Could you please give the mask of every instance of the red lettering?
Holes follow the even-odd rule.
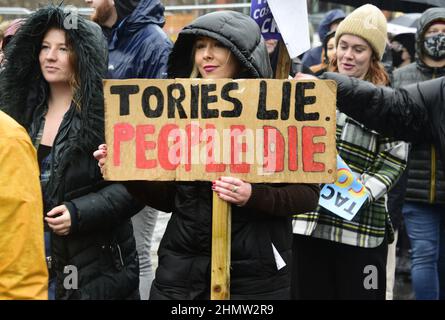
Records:
[[[265,172],[280,172],[284,170],[284,157],[285,145],[284,138],[277,128],[270,126],[263,126],[264,134],[264,162],[263,166]]]
[[[243,125],[230,125],[231,149],[231,156],[230,171],[233,173],[249,173],[250,169],[250,165],[244,162],[239,163],[239,160],[241,153],[247,153],[247,145],[245,142],[239,143],[237,142],[238,138],[244,136],[245,126]]]
[[[216,141],[216,137],[217,133],[215,126],[211,124],[207,124],[205,132],[207,137],[206,146],[206,164],[205,168],[206,172],[224,172],[226,169],[226,165],[219,163],[215,163],[215,148],[216,146],[220,148],[219,151],[220,152],[219,156],[221,157],[221,152],[222,152],[221,148],[220,141]]]
[[[155,130],[155,125],[138,125],[136,128],[136,168],[146,169],[155,168],[157,165],[157,161],[154,159],[146,159],[146,150],[154,150],[156,147],[156,143],[152,141],[145,141],[145,135],[150,134],[154,134]]]
[[[288,129],[288,148],[289,152],[288,157],[288,167],[290,171],[294,171],[298,170],[298,156],[297,152],[298,148],[298,138],[297,140],[298,135],[297,128],[294,126],[289,126]]]
[[[121,162],[120,154],[121,146],[121,142],[126,141],[128,141],[134,138],[134,127],[127,123],[116,123],[114,126],[114,133],[113,156],[113,162],[114,166],[120,166]]]
[[[186,125],[186,130],[188,142],[188,147],[187,162],[185,165],[186,172],[191,170],[192,162],[192,147],[198,145],[199,145],[201,136],[202,130],[198,124],[192,123],[193,124]],[[198,153],[198,158],[199,156],[199,151]],[[199,157],[198,159],[198,164],[199,162]]]
[[[325,163],[315,162],[313,159],[315,153],[325,153],[325,143],[313,143],[313,138],[319,136],[326,136],[326,129],[323,127],[314,127],[304,126],[302,129],[302,147],[303,169],[304,172],[323,172],[325,169]]]
[[[181,151],[180,153],[181,147],[180,142],[181,142],[179,129],[178,125],[174,124],[165,124],[161,129],[159,133],[158,140],[158,160],[162,168],[166,170],[176,170],[176,169],[180,162],[181,156]],[[178,152],[175,153],[171,152],[169,144],[169,136],[173,130],[177,130],[176,135],[174,142],[174,145],[178,147]]]

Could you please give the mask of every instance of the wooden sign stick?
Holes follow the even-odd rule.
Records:
[[[211,270],[211,300],[226,300],[230,299],[230,282],[231,228],[231,207],[229,203],[220,199],[214,192],[213,197],[212,228],[212,247]],[[283,40],[279,40],[279,54],[275,78],[278,79],[288,79],[291,61]]]
[[[288,52],[283,40],[281,39],[278,43],[279,48],[277,65],[275,75],[275,79],[288,79],[291,64],[291,60]]]
[[[211,270],[211,300],[226,300],[230,299],[230,274],[231,252],[231,204],[221,199],[213,192],[212,232],[212,247]]]

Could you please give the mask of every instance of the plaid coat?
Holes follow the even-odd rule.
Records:
[[[407,143],[386,138],[374,131],[368,129],[363,125],[337,110],[337,128],[336,133],[338,153],[348,165],[354,173],[359,174],[369,196],[368,200],[356,215],[352,221],[345,220],[319,206],[316,211],[293,216],[293,229],[294,233],[311,236],[354,246],[369,248],[376,247],[382,243],[387,229],[391,231],[388,239],[392,243],[392,229],[386,205],[387,199],[387,193],[405,169],[409,147]]]

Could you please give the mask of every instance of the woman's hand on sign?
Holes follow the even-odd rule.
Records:
[[[318,80],[318,78],[312,75],[299,72],[295,75],[294,79],[297,80]]]
[[[46,214],[45,220],[54,233],[61,236],[69,235],[71,224],[71,216],[69,211],[65,205],[61,205],[56,207],[55,207]]]
[[[252,193],[252,187],[250,183],[245,182],[240,179],[232,177],[222,177],[217,180],[213,181],[212,190],[217,193],[218,197],[230,203],[234,204],[238,206],[244,206],[249,199]]]
[[[102,175],[104,174],[104,166],[106,161],[107,155],[107,145],[105,144],[101,144],[100,146],[99,144],[98,150],[96,150],[93,154],[93,155],[97,161],[98,159],[98,165],[100,168]]]

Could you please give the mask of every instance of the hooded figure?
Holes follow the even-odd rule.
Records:
[[[443,214],[443,205],[445,205],[445,175],[443,159],[439,156],[443,151],[434,146],[431,140],[425,139],[423,134],[420,143],[413,143],[409,155],[408,166],[395,189],[390,203],[396,214],[403,215],[408,236],[410,240],[412,265],[411,269],[414,291],[417,299],[436,299],[441,295],[445,295],[445,288],[437,285],[439,276],[445,272],[445,266],[437,262],[444,259],[445,251],[438,241],[429,241],[443,236],[438,230],[442,230],[441,218]],[[445,75],[445,32],[437,32],[435,35],[427,31],[433,31],[437,22],[444,30],[445,20],[445,8],[430,8],[423,13],[419,19],[415,47],[416,53],[414,62],[396,70],[393,75],[393,86],[396,88],[419,83]],[[440,49],[436,52],[428,52],[427,46],[432,40],[434,49]],[[436,112],[431,118],[435,118],[442,113]],[[440,115],[437,119],[439,124],[443,121]],[[422,92],[437,93],[429,89]],[[412,95],[418,95],[416,89]],[[439,43],[434,43],[436,38]],[[437,52],[438,56],[434,56]]]
[[[338,9],[333,9],[335,10],[328,11],[321,22],[318,30],[318,34],[321,42],[323,43],[327,35],[330,31],[336,29],[331,29],[331,27],[334,23],[338,23],[343,20],[346,16],[342,10]],[[322,61],[322,46],[318,46],[311,49],[305,53],[302,62],[305,66],[309,67],[320,64]]]
[[[104,32],[108,34],[109,58],[109,68],[107,77],[113,79],[154,78],[165,78],[167,74],[167,60],[173,44],[162,29],[165,23],[164,8],[159,0],[114,0],[114,9],[116,10],[117,20],[109,31],[102,25]],[[158,211],[146,206],[142,211],[135,215],[132,219],[138,254],[140,261],[140,285],[141,299],[148,299],[151,285],[154,275],[154,269],[151,257],[152,239],[158,215]],[[98,23],[104,24],[100,20]]]
[[[236,205],[232,201],[231,273],[230,299],[290,299],[291,224],[289,214],[297,212],[303,212],[316,206],[319,194],[318,185],[306,184],[284,184],[280,185],[252,184],[240,181],[240,189],[249,184],[251,188],[250,194],[243,205]],[[155,183],[151,182],[127,184],[130,191],[144,199],[145,203],[164,211],[173,213],[158,250],[159,262],[149,299],[206,299],[210,298],[212,225],[212,184],[208,182],[193,181],[191,182]],[[232,78],[272,78],[272,72],[265,43],[256,22],[247,15],[231,11],[218,11],[199,17],[181,31],[171,53],[168,65],[168,73],[170,78],[188,78],[195,75],[195,69],[203,66],[202,61],[216,64],[216,71],[230,68],[235,64],[238,71]],[[230,52],[225,64],[220,64],[221,52]],[[197,40],[206,43],[213,43],[215,47],[200,44]],[[236,194],[238,186],[230,191]]]
[[[118,17],[118,21],[112,29],[109,38],[109,71],[107,77],[115,79],[144,78],[166,78],[166,65],[172,45],[171,41],[162,29],[165,23],[164,11],[164,7],[159,0],[115,0],[114,2]]]
[[[118,21],[120,21],[132,14],[141,1],[142,0],[114,0],[114,2],[116,9],[118,17]],[[157,2],[157,6],[159,4],[158,0],[153,2]]]
[[[240,62],[242,66],[242,72],[238,78],[272,78],[273,76],[268,54],[264,39],[262,38],[261,34],[257,34],[257,28],[244,15],[233,12],[227,12],[219,14],[208,14],[200,17],[183,29],[179,34],[168,62],[168,74],[169,78],[186,78],[191,75],[193,64],[192,56],[195,38],[199,36],[204,36],[212,38],[220,42],[231,51]],[[241,21],[235,21],[238,17]]]
[[[122,185],[105,182],[95,161],[91,154],[104,139],[104,105],[102,83],[106,70],[107,53],[105,40],[99,26],[60,7],[48,6],[30,15],[7,47],[5,68],[0,77],[0,98],[3,109],[26,128],[39,154],[47,152],[39,163],[45,215],[57,207],[65,206],[69,214],[71,224],[67,233],[62,236],[50,227],[46,216],[45,234],[49,235],[46,247],[50,278],[56,281],[55,299],[115,299],[138,298],[138,262],[130,217],[140,209]],[[51,119],[47,117],[51,99],[57,91],[55,86],[45,78],[46,67],[41,58],[50,59],[44,51],[52,47],[52,65],[60,67],[59,54],[68,52],[73,80],[69,82],[72,93],[72,101],[64,115],[51,147],[40,143],[44,133],[45,123],[50,123]],[[56,50],[51,43],[41,43],[53,31],[64,33],[66,44]],[[66,21],[72,21],[73,25],[65,29]]]
[[[445,65],[441,67],[431,67],[426,64],[424,60],[427,54],[424,49],[425,33],[432,24],[437,21],[443,21],[445,24],[445,8],[430,8],[422,14],[422,15],[419,19],[417,31],[415,38],[415,61],[412,63],[395,71],[394,72],[393,86],[398,87],[416,82],[428,80],[434,78],[440,77],[445,75]]]
[[[431,143],[417,143],[412,146],[409,158],[409,165],[404,175],[400,180],[399,184],[404,184],[401,192],[399,202],[403,203],[406,195],[406,200],[416,202],[445,204],[445,174],[443,170],[443,165],[439,158],[436,150],[432,147]],[[425,58],[427,54],[424,48],[425,38],[425,34],[429,27],[436,22],[445,22],[445,8],[432,8],[425,11],[419,19],[419,23],[416,35],[415,60],[413,63],[395,70],[393,77],[393,86],[396,88],[440,77],[445,75],[445,56],[442,67],[435,67],[427,65]]]

